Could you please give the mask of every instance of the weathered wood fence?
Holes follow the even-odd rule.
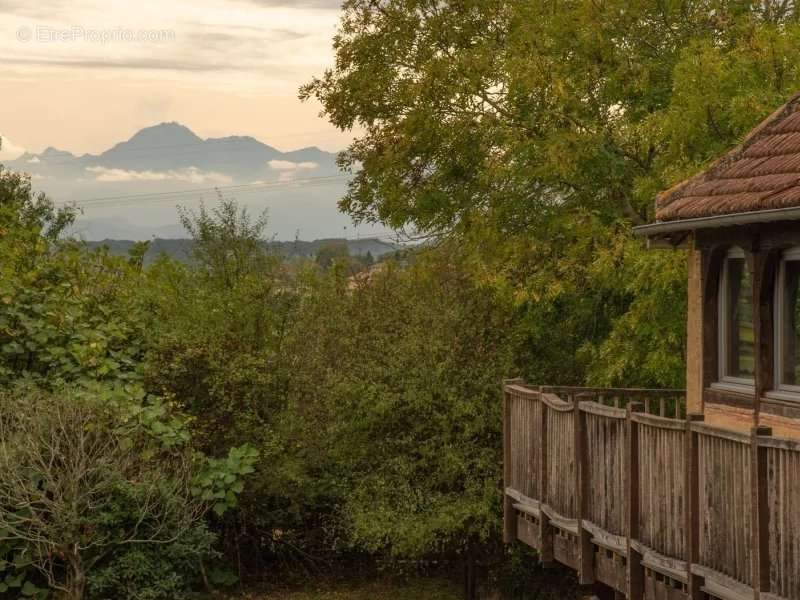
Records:
[[[506,544],[518,539],[538,549],[544,562],[556,561],[575,569],[582,584],[602,583],[633,600],[721,599],[800,600],[800,442],[773,438],[769,429],[757,428],[748,435],[707,426],[700,415],[686,415],[683,391],[536,387],[513,381],[504,385],[504,532]]]

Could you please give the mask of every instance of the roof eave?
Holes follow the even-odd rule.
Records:
[[[770,209],[766,210],[696,218],[657,222],[652,224],[639,226],[634,228],[634,235],[652,238],[667,235],[706,229],[763,223],[800,220],[800,207],[789,207],[791,208]]]

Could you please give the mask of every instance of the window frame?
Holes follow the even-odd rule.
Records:
[[[785,274],[787,262],[800,262],[800,246],[795,246],[781,253],[776,271],[773,300],[773,308],[774,312],[773,319],[774,332],[773,347],[773,363],[774,389],[768,393],[768,396],[778,399],[800,401],[800,385],[784,384],[782,381],[783,377],[784,329]]]
[[[719,273],[717,292],[717,375],[717,381],[711,387],[746,394],[755,394],[755,375],[751,378],[731,376],[726,373],[729,362],[730,342],[728,338],[731,325],[727,322],[729,303],[728,291],[729,259],[744,259],[746,268],[750,269],[746,252],[737,245],[728,249],[723,257]]]

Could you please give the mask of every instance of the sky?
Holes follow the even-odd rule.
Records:
[[[50,145],[77,154],[98,153],[147,126],[166,121],[182,122],[202,137],[250,135],[284,151],[314,145],[332,152],[344,148],[353,135],[338,131],[319,116],[320,105],[298,101],[298,87],[324,71],[333,62],[332,38],[337,28],[340,0],[0,0],[0,131],[5,141],[0,159],[11,159],[25,150],[38,153]]]

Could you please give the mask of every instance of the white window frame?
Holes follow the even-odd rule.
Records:
[[[728,259],[747,259],[744,250],[738,247],[731,247],[723,258],[718,285],[718,305],[717,336],[718,346],[717,350],[718,366],[718,381],[711,387],[747,394],[754,394],[755,384],[754,378],[748,378],[729,376],[726,371],[730,349],[728,337],[729,326],[725,321],[729,313],[728,308]]]
[[[800,261],[800,247],[794,247],[785,251],[781,256],[777,272],[774,291],[774,363],[773,368],[775,389],[768,393],[769,397],[786,400],[800,401],[800,385],[782,384],[783,368],[783,338],[784,316],[784,292],[786,263],[792,261]]]

